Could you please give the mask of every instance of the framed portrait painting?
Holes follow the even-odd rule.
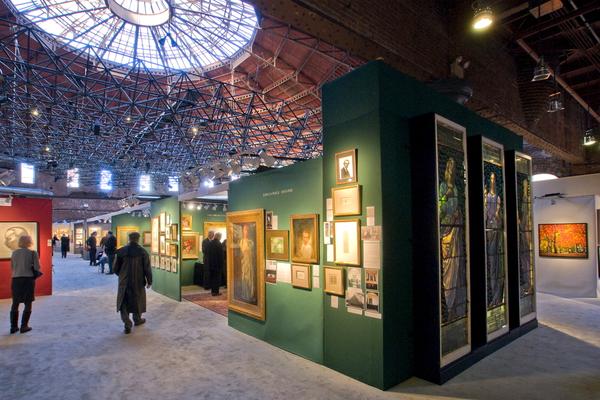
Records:
[[[290,216],[291,238],[291,257],[293,262],[311,264],[315,264],[319,263],[319,235],[318,214],[307,214],[297,215],[299,214]]]
[[[555,224],[538,224],[539,252],[539,257],[572,258],[588,258],[588,236],[587,223],[559,223]]]
[[[197,232],[191,232],[187,231],[182,233],[181,242],[181,259],[197,259],[199,256],[199,251],[200,243],[199,236]]]
[[[361,265],[360,244],[360,219],[353,219],[351,220],[342,220],[334,221],[334,260],[336,264],[340,264],[360,266]]]
[[[311,285],[312,281],[310,270],[311,270],[311,265],[292,264],[291,269],[291,275],[292,273],[291,282],[292,286],[304,289],[311,289]]]
[[[155,254],[159,254],[159,217],[152,218],[151,223],[152,242],[151,245],[151,253]]]
[[[357,182],[357,167],[356,163],[357,157],[356,158],[357,153],[356,149],[352,149],[335,154],[336,170],[336,184],[352,183]]]
[[[226,224],[225,222],[213,221],[206,221],[208,222],[204,222],[204,237],[208,237],[208,232],[212,230],[215,234],[217,233],[221,233],[221,241],[225,240],[227,237],[227,233]]]
[[[37,222],[0,222],[0,259],[10,259],[13,251],[18,249],[18,241],[21,236],[28,235],[32,237],[32,245],[31,249],[39,252],[38,243],[38,226]]]
[[[135,232],[139,232],[139,227],[135,226],[118,226],[117,229],[117,248],[120,248],[127,245],[129,242],[129,234]]]
[[[266,230],[266,258],[271,260],[288,261],[289,259],[289,231],[285,230]]]
[[[228,235],[227,254],[228,305],[230,310],[240,313],[259,320],[265,320],[265,269],[264,246],[265,218],[263,209],[257,209],[248,211],[232,212],[228,213],[226,220]]]
[[[348,186],[335,188],[332,188],[333,210],[334,216],[344,216],[361,215],[361,203],[360,186],[357,184]]]
[[[192,215],[187,214],[183,214],[182,216],[181,214],[181,226],[182,230],[192,230],[192,223],[193,219]]]
[[[345,292],[344,277],[344,270],[341,268],[328,267],[324,267],[324,291],[327,293],[339,296],[344,296]]]

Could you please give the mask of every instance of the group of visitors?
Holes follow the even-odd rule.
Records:
[[[146,321],[141,315],[146,312],[146,296],[145,289],[152,285],[152,274],[149,256],[146,250],[139,245],[140,233],[134,232],[129,235],[129,244],[116,251],[116,240],[110,231],[101,243],[108,255],[110,273],[113,273],[113,262],[116,258],[114,265],[114,273],[118,275],[118,290],[116,307],[124,324],[124,334],[130,334],[133,325],[143,325]],[[38,252],[29,249],[33,243],[31,236],[23,235],[18,240],[18,249],[13,251],[11,258],[12,282],[12,304],[10,312],[10,335],[17,332],[25,333],[33,330],[29,325],[32,310],[32,303],[35,299],[35,281],[41,274]],[[24,302],[24,308],[20,328],[18,324],[19,316],[19,305]],[[91,248],[90,244],[96,244],[96,232],[92,234],[86,243]],[[133,314],[133,323],[129,317],[129,314]],[[92,252],[90,248],[90,257]]]
[[[97,241],[97,232],[92,232],[90,236],[86,241],[86,245],[89,257],[89,266],[96,266],[100,265],[101,273],[104,273],[104,267],[108,262],[108,275],[113,274],[113,268],[117,247],[117,241],[111,230],[101,239],[99,245]]]
[[[226,239],[221,243],[221,238],[222,236],[220,232],[209,231],[207,238],[204,239],[202,243],[203,263],[205,267],[203,271],[208,272],[208,276],[204,276],[204,281],[210,283],[211,292],[214,297],[220,295],[219,289],[221,282],[224,278],[225,274],[226,256]]]

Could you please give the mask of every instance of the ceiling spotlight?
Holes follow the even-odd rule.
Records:
[[[200,204],[198,204],[196,208],[198,209],[196,210],[201,210],[202,209],[202,205]]]
[[[548,108],[546,112],[551,113],[559,111],[564,110],[564,106],[562,100],[562,92],[557,92],[550,95],[548,101]]]
[[[193,125],[190,129],[190,131],[194,136],[198,134],[199,130],[198,127],[194,126]]]
[[[212,179],[206,179],[203,183],[206,187],[210,188],[214,187],[214,183]]]
[[[129,123],[133,122],[132,121],[132,117],[128,115],[126,117],[125,115],[124,122]]]
[[[549,79],[551,75],[551,73],[548,67],[543,58],[544,57],[541,57],[538,62],[535,68],[534,69],[534,75],[531,81],[533,82],[545,80]]]
[[[212,210],[216,210],[218,206],[217,204],[214,204],[212,208]]]
[[[33,117],[38,117],[40,114],[40,112],[38,108],[36,107],[32,107],[30,110],[30,115]]]
[[[479,2],[475,2],[474,5],[474,18],[473,16],[472,26],[474,30],[481,31],[485,30],[493,24],[494,18],[493,10],[489,7],[481,5]]]
[[[596,139],[594,133],[594,129],[589,129],[587,130],[586,130],[584,135],[583,144],[585,146],[590,146],[596,143],[597,140]]]
[[[47,146],[44,148],[45,152],[49,152],[50,151],[50,147],[48,146]]]

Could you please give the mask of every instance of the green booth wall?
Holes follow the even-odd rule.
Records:
[[[181,301],[181,285],[180,280],[181,268],[178,268],[176,273],[170,272],[157,268],[153,268],[153,290],[168,297],[177,301]],[[162,212],[170,215],[173,223],[178,223],[178,239],[181,233],[181,228],[179,223],[180,219],[180,203],[176,197],[170,197],[164,199],[153,201],[151,205],[151,218],[159,217]],[[172,240],[166,243],[174,243],[180,245],[180,241]]]
[[[120,226],[133,226],[137,227],[139,232],[141,236],[140,240],[140,244],[144,243],[143,242],[143,233],[151,231],[151,225],[150,218],[146,217],[141,217],[130,214],[122,214],[111,217],[111,230],[116,238],[119,225]],[[146,251],[150,252],[150,246],[143,246]]]
[[[298,355],[319,363],[323,362],[323,301],[322,280],[319,287],[308,290],[294,288],[287,283],[266,284],[265,300],[266,304],[266,321],[259,321],[230,310],[228,316],[229,325],[234,328]],[[262,208],[278,216],[278,229],[290,230],[289,217],[293,214],[304,214],[315,213],[319,214],[320,240],[323,244],[321,224],[323,220],[322,159],[318,159],[298,163],[288,167],[245,177],[230,184],[229,191],[229,211],[239,211]],[[346,332],[338,338],[346,337],[350,332]],[[321,251],[320,260],[325,256]],[[322,277],[322,267],[319,274]]]
[[[189,232],[196,232],[204,238],[204,222],[225,222],[225,214],[222,210],[222,206],[219,206],[217,210],[207,209],[197,210],[195,207],[191,209],[186,208],[182,202],[181,205],[181,215],[192,215],[192,228]],[[194,273],[194,264],[203,258],[201,250],[200,252],[198,260],[191,259],[181,260],[181,285],[184,286],[193,285]],[[178,225],[181,232],[181,220]]]
[[[324,364],[345,374],[381,389],[389,388],[413,375],[413,339],[412,268],[418,268],[418,260],[412,260],[412,245],[419,245],[411,242],[412,223],[419,218],[411,214],[412,197],[411,193],[410,142],[410,119],[433,111],[467,128],[468,135],[483,135],[504,145],[505,150],[522,148],[522,139],[508,130],[485,119],[414,79],[400,73],[380,61],[369,63],[323,87],[323,190],[326,194],[335,184],[335,152],[357,148],[358,182],[362,186],[363,214],[361,218],[364,223],[365,206],[375,206],[375,223],[383,228],[380,285],[380,307],[383,320],[375,320],[348,313],[342,301],[337,309],[330,306],[329,295],[324,296]],[[340,332],[350,332],[353,334],[340,336]]]

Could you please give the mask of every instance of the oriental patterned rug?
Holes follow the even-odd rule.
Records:
[[[217,313],[227,317],[228,313],[227,300],[227,293],[226,289],[221,291],[221,294],[218,296],[212,296],[210,292],[206,293],[196,294],[183,295],[182,297],[186,300]]]

